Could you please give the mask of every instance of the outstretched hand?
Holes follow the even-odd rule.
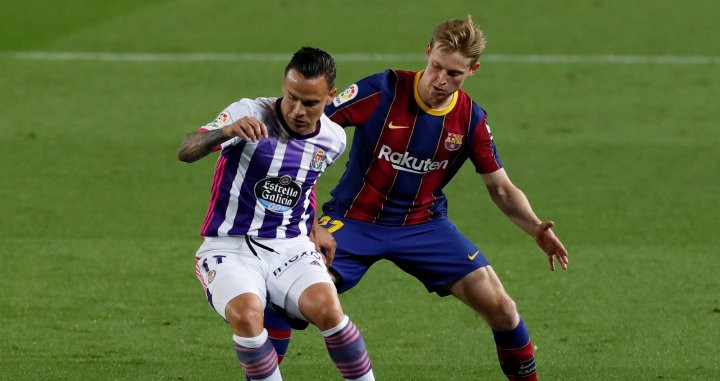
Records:
[[[563,270],[567,270],[568,264],[568,255],[567,251],[560,240],[555,235],[551,228],[555,225],[553,221],[543,221],[537,226],[533,235],[538,246],[547,254],[549,262],[550,268],[553,272],[555,269],[555,259],[557,259]]]

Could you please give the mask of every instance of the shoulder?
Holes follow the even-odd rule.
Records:
[[[484,108],[479,105],[463,90],[459,88],[458,93],[458,107],[462,109],[463,114],[469,118],[469,125],[471,128],[477,125],[481,122],[484,122],[487,117],[487,112]]]
[[[232,119],[236,120],[245,116],[249,116],[259,118],[265,115],[269,112],[272,112],[276,98],[257,98],[253,99],[247,98],[243,98],[226,107],[226,111],[229,112]]]
[[[347,138],[344,129],[338,124],[334,122],[328,117],[326,115],[322,115],[320,120],[321,124],[321,131],[324,135],[328,136],[331,140],[338,143],[343,146],[345,146]]]
[[[397,74],[392,70],[386,70],[386,71],[368,76],[361,79],[350,85],[337,95],[333,101],[333,106],[338,107],[347,103],[353,103],[378,93],[386,91],[393,88],[395,83],[397,80]]]

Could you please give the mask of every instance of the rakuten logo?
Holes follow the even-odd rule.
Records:
[[[392,163],[392,167],[397,170],[419,174],[424,174],[430,171],[438,169],[445,169],[448,164],[448,160],[438,161],[433,161],[430,159],[421,160],[412,156],[407,152],[401,153],[392,151],[391,147],[383,144],[378,156],[379,159],[384,159]]]

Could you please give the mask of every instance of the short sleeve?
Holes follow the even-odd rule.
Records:
[[[208,131],[220,129],[246,116],[250,116],[257,117],[255,109],[251,100],[247,99],[242,99],[242,100],[235,102],[227,107],[212,121],[204,125],[199,128],[200,131]],[[236,144],[242,140],[238,137],[235,137],[221,144],[216,150],[222,148]]]
[[[490,127],[486,121],[487,116],[485,113],[474,126],[472,130],[470,144],[471,151],[470,158],[474,165],[477,172],[481,174],[488,174],[496,171],[503,167],[503,165],[498,154],[494,139],[492,135]]]
[[[342,126],[361,126],[367,121],[377,105],[380,99],[383,86],[388,81],[388,77],[394,78],[394,72],[388,71],[367,77],[349,86],[335,97],[332,103],[325,107],[325,114],[334,122]]]

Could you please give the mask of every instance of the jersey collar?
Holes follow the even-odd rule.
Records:
[[[425,104],[421,99],[419,95],[418,88],[418,84],[421,77],[424,72],[424,70],[416,73],[414,78],[413,89],[414,97],[417,103],[422,110],[427,113],[431,115],[438,116],[442,116],[447,114],[453,109],[457,102],[458,96],[458,90],[452,94],[452,99],[450,103],[447,107],[440,109],[434,109]]]

